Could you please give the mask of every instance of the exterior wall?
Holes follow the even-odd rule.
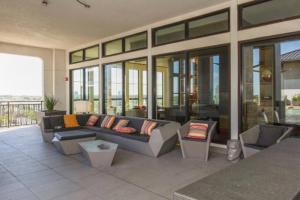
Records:
[[[43,48],[27,46],[13,44],[5,43],[0,43],[0,53],[4,53],[21,55],[28,56],[37,57],[43,60],[43,94],[48,95],[52,95],[59,99],[59,103],[55,109],[61,109],[65,110],[66,108],[65,101],[66,95],[64,78],[66,69],[65,54],[65,50],[60,50]]]
[[[216,46],[230,43],[231,47],[230,57],[231,67],[231,99],[231,138],[236,139],[238,138],[239,124],[239,118],[238,114],[239,106],[239,95],[238,91],[239,79],[239,42],[241,41],[248,40],[287,33],[290,33],[300,31],[300,19],[296,19],[267,25],[238,31],[238,4],[245,3],[253,0],[232,0],[227,2],[203,9],[192,12],[172,18],[168,19],[129,31],[95,41],[84,45],[78,46],[68,50],[68,53],[75,50],[97,44],[100,44],[100,58],[97,60],[69,65],[68,68],[70,69],[94,65],[99,65],[100,71],[102,73],[102,64],[107,63],[143,57],[148,57],[148,63],[149,75],[148,86],[149,90],[148,94],[149,109],[148,116],[152,118],[152,95],[151,91],[152,85],[152,56],[162,54],[205,47]],[[152,47],[152,43],[151,41],[152,35],[151,30],[153,28],[169,24],[205,14],[220,10],[226,8],[230,8],[230,32],[180,42],[164,45],[157,47]],[[146,30],[148,31],[148,49],[102,58],[101,47],[101,43],[136,33],[141,32]],[[102,75],[100,72],[100,111],[102,111],[102,103],[103,99],[102,94]],[[67,95],[67,104],[69,104],[69,95]]]

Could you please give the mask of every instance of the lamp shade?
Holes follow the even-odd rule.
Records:
[[[83,113],[90,112],[91,110],[91,102],[87,101],[75,101],[74,104],[74,111],[77,113]]]

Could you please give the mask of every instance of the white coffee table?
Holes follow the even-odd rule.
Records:
[[[89,160],[92,167],[98,167],[103,166],[101,167],[111,166],[115,154],[118,146],[118,144],[113,143],[101,140],[93,140],[95,141],[80,142],[79,145],[84,156]],[[97,146],[101,145],[101,147]]]

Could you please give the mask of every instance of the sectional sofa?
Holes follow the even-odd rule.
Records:
[[[177,136],[176,131],[180,128],[180,124],[172,121],[154,120],[158,125],[152,132],[151,136],[147,136],[139,134],[142,126],[145,119],[141,118],[121,116],[117,116],[113,126],[117,124],[120,119],[125,119],[129,120],[128,126],[136,129],[138,133],[132,134],[125,134],[119,133],[110,129],[102,128],[101,129],[100,125],[106,115],[99,115],[99,119],[95,126],[86,126],[86,122],[87,122],[90,116],[89,114],[81,114],[76,116],[77,120],[81,127],[71,128],[64,128],[64,121],[63,116],[47,116],[43,118],[43,122],[41,126],[43,141],[51,143],[53,139],[58,140],[75,140],[80,138],[84,135],[88,135],[89,134],[94,133],[97,139],[100,139],[118,144],[120,148],[121,148],[136,152],[153,157],[157,157],[172,150],[175,146],[177,142]],[[67,134],[75,130],[79,130],[80,131],[74,131],[81,134]]]

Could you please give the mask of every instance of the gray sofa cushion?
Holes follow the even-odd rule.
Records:
[[[61,116],[55,116],[49,117],[49,119],[51,127],[51,128],[55,129],[54,128],[59,126],[63,128],[64,126],[64,120],[63,115],[59,115]]]
[[[260,131],[258,139],[256,143],[256,145],[263,147],[268,147],[276,143],[276,142],[282,135],[284,133],[285,127],[276,126],[272,125],[261,125],[260,127]]]
[[[95,137],[96,135],[96,133],[89,130],[81,129],[79,130],[74,130],[70,131],[58,132],[55,133],[55,137],[59,140],[68,140],[84,138],[91,137]]]
[[[262,150],[266,148],[267,147],[256,145],[258,144],[244,144],[245,147],[247,147],[258,150]]]
[[[140,133],[134,134],[129,134],[119,133],[110,129],[103,128],[97,127],[86,127],[87,129],[95,131],[98,134],[96,135],[106,134],[113,135],[126,138],[135,140],[143,142],[148,142],[150,138],[149,136],[143,135],[138,134]]]
[[[80,125],[81,126],[85,126],[90,116],[90,114],[77,114],[76,117],[77,120]]]

